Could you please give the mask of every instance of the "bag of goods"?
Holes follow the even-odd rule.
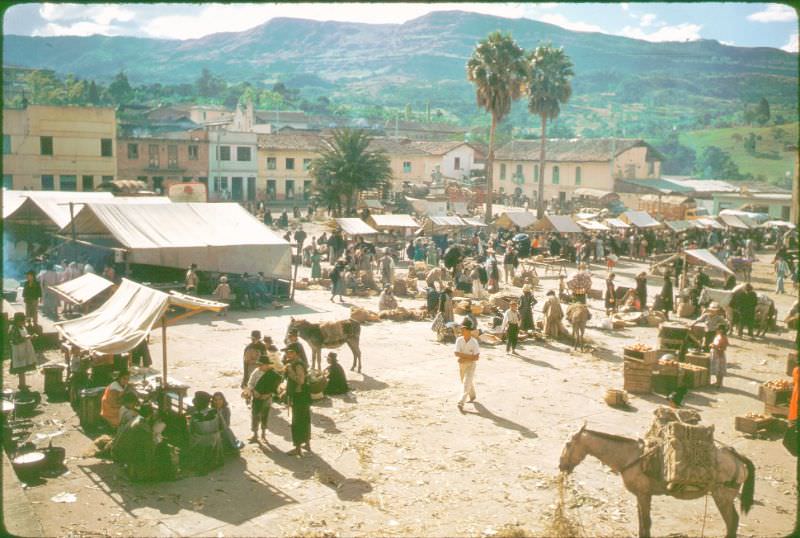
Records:
[[[298,280],[300,281],[295,281],[295,289],[298,290],[307,290],[309,286],[309,282],[306,280]]]
[[[679,488],[702,488],[714,482],[716,477],[716,450],[714,444],[714,425],[706,426],[686,424],[679,422],[671,422],[667,427],[664,449],[664,479],[668,484],[668,489]]]
[[[579,293],[585,293],[585,290],[591,289],[592,283],[590,274],[586,272],[579,272],[574,275],[567,283],[568,288],[574,292]]]
[[[469,306],[469,302],[467,301],[460,301],[454,305],[454,313],[458,315],[465,315]]]
[[[498,345],[502,343],[501,338],[489,333],[482,333],[478,338],[479,342],[484,344],[491,345]]]
[[[405,281],[408,296],[409,295],[416,295],[418,291],[418,281],[414,278],[407,278]]]
[[[424,275],[428,272],[428,265],[423,261],[416,261],[414,264],[414,269],[419,276],[420,272],[422,276],[424,279]]]

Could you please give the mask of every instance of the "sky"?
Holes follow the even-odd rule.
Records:
[[[766,46],[798,53],[798,20],[796,11],[787,5],[758,3],[699,3],[623,3],[609,4],[587,3],[417,3],[255,4],[138,4],[130,3],[108,4],[23,4],[11,7],[4,13],[3,30],[5,34],[40,36],[69,35],[123,35],[172,39],[191,39],[214,33],[244,31],[276,17],[286,17],[371,23],[402,23],[437,10],[461,10],[512,18],[527,18],[554,24],[574,31],[597,32],[652,41],[678,41],[713,39],[725,44],[747,47]]]

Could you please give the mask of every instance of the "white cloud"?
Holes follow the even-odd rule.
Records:
[[[559,26],[569,30],[581,32],[605,32],[605,30],[599,26],[579,21],[571,21],[561,14],[543,14],[531,17],[537,20]]]
[[[56,23],[73,22],[83,22],[87,19],[100,25],[107,25],[114,21],[126,22],[134,19],[136,14],[133,10],[118,5],[108,4],[100,4],[87,6],[76,4],[51,4],[45,3],[40,7],[39,12],[40,16],[47,21]]]
[[[672,26],[664,26],[652,33],[648,33],[637,27],[626,26],[618,33],[622,36],[654,42],[681,41],[692,41],[701,39],[700,31],[703,25],[687,23],[683,23]]]
[[[626,3],[620,3],[620,8],[624,11],[628,11],[630,6],[630,4],[625,2]]]
[[[767,9],[751,14],[746,18],[751,21],[766,23],[773,22],[797,22],[797,16],[795,10],[788,6],[777,4],[768,4]]]
[[[44,27],[34,30],[32,34],[34,36],[46,37],[53,36],[87,36],[99,34],[102,35],[119,35],[119,31],[116,27],[87,21],[83,21],[67,25],[62,25],[55,23],[47,23]]]
[[[737,46],[735,42],[731,41],[719,40],[718,42],[723,45],[730,46]]]
[[[647,27],[653,24],[657,18],[655,14],[648,13],[644,14],[640,17],[640,26],[643,27]]]
[[[798,33],[793,33],[790,37],[788,41],[781,49],[785,51],[795,53],[799,52],[798,41],[799,43],[799,38]]]

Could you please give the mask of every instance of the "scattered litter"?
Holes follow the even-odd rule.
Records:
[[[393,520],[389,520],[388,523],[389,526],[398,526],[399,524],[400,523],[396,520],[392,519]]]
[[[77,497],[74,493],[62,492],[50,498],[52,502],[59,503],[74,503],[77,501]]]

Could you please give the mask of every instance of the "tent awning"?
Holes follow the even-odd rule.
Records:
[[[729,274],[735,274],[707,249],[688,249],[684,251],[688,259],[696,264],[704,264]]]
[[[661,223],[654,219],[645,211],[627,211],[621,215],[620,219],[638,228],[660,227]]]
[[[186,296],[175,297],[123,278],[119,288],[105,303],[92,313],[73,320],[56,323],[56,328],[65,339],[79,348],[94,354],[105,355],[124,353],[133,349],[142,341],[172,305],[195,310],[204,310],[219,311],[225,308],[225,304],[193,298],[186,299]]]
[[[611,191],[604,190],[591,188],[582,187],[574,190],[573,194],[577,196],[591,197],[594,198],[602,198],[609,195],[616,194]]]
[[[703,227],[718,229],[724,229],[724,226],[714,219],[713,218],[703,217],[704,218],[699,218],[694,221]]]
[[[720,214],[719,218],[725,225],[733,228],[744,229],[749,229],[749,226],[740,220],[738,216],[729,214],[725,215]]]
[[[760,226],[767,228],[776,227],[783,227],[791,229],[795,228],[794,224],[786,221],[778,220],[769,220]]]
[[[86,204],[73,220],[76,233],[80,238],[113,240],[128,251],[127,259],[130,263],[179,268],[186,268],[193,262],[202,271],[239,274],[263,272],[265,276],[275,278],[291,278],[291,246],[237,203],[131,203],[120,204]],[[71,233],[71,225],[61,231],[66,234]]]
[[[664,224],[673,231],[678,233],[680,232],[687,231],[694,226],[688,221],[682,220],[677,221],[665,221]]]
[[[479,219],[472,217],[462,217],[462,219],[468,226],[475,227],[485,227],[488,225]]]
[[[379,233],[359,218],[336,218],[335,221],[336,225],[346,234],[351,235],[371,235]]]
[[[607,231],[611,228],[599,222],[591,220],[580,220],[575,222],[583,228],[587,230],[598,231]]]
[[[610,218],[605,220],[606,225],[610,227],[615,228],[625,229],[630,227],[628,224],[619,219],[615,218]]]
[[[512,225],[524,229],[533,225],[537,221],[535,213],[522,211],[508,211],[502,213],[498,218],[496,222],[497,225],[504,226]]]
[[[387,214],[383,215],[371,215],[370,219],[376,229],[387,228],[411,228],[415,229],[419,227],[419,225],[409,214]]]
[[[113,286],[114,283],[102,277],[92,273],[88,273],[49,289],[66,301],[79,306],[88,302],[101,293]]]
[[[568,215],[546,215],[542,220],[537,222],[535,226],[536,230],[554,230],[560,233],[581,233],[583,230]]]

